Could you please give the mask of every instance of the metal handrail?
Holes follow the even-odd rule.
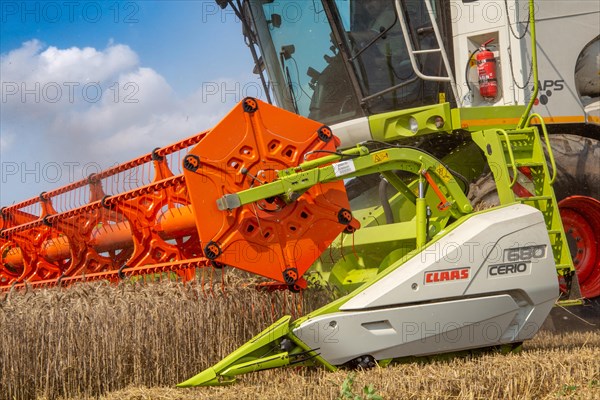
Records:
[[[532,65],[534,88],[529,102],[517,126],[517,129],[521,129],[529,123],[531,116],[527,117],[530,113],[538,94],[539,88],[537,54],[536,29],[535,24],[535,13],[534,0],[529,0],[529,10],[530,20],[529,20],[531,36]]]
[[[411,42],[407,24],[400,0],[395,1],[396,12],[400,23],[411,64],[416,75],[422,79],[428,81],[449,82],[455,99],[459,99],[456,83],[452,75],[450,64],[440,33],[431,4],[428,0],[423,0],[427,9],[427,12],[432,24],[437,43],[440,48],[434,49],[430,49],[425,52],[430,53],[440,51],[443,61],[448,76],[432,76],[423,74],[420,69],[414,54],[420,54],[426,51],[416,50],[413,47]]]

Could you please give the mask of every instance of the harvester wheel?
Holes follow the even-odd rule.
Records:
[[[355,369],[369,369],[373,368],[377,365],[375,359],[370,355],[365,355],[360,357],[359,357],[351,361],[350,362],[351,367]]]
[[[597,236],[600,231],[600,201],[590,197],[582,196],[572,196],[559,201],[559,207],[564,228],[578,278],[582,297],[591,298],[600,296],[600,241]]]
[[[600,140],[593,139],[575,135],[559,134],[551,135],[550,139],[557,168],[557,178],[554,184],[555,195],[558,201],[561,216],[579,281],[582,295],[587,298],[600,297],[600,241],[597,236],[600,231],[600,169],[597,164],[600,159]],[[468,197],[476,210],[481,210],[498,205],[499,201],[492,173],[487,173],[471,184]]]

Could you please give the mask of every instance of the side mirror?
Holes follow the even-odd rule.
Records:
[[[282,22],[282,18],[281,15],[277,14],[272,14],[270,20],[267,20],[267,23],[271,23],[274,28],[278,28],[280,27]]]
[[[295,46],[293,45],[285,45],[281,47],[280,56],[282,57],[286,60],[290,59],[295,52]]]

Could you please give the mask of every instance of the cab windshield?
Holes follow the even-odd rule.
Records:
[[[339,49],[335,43],[327,17],[320,1],[311,0],[295,2],[254,0],[249,2],[254,19],[254,25],[261,49],[262,57],[270,79],[270,87],[280,106],[303,116],[329,124],[352,119],[363,115]]]
[[[270,79],[270,89],[275,96],[279,106],[309,118],[331,124],[373,114],[437,103],[440,90],[440,82],[424,81],[416,75],[410,62],[408,46],[393,0],[338,0],[322,2],[315,0],[298,1],[249,0],[254,32],[258,40],[264,66]],[[437,46],[430,19],[423,1],[407,0],[401,3],[411,47],[419,52],[416,58],[421,70],[428,75],[439,76],[442,68],[441,56],[432,50]]]

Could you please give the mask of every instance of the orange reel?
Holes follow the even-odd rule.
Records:
[[[318,150],[312,158],[336,151],[339,140],[323,125],[252,98],[246,98],[202,139],[184,160],[184,173],[205,257],[219,263],[233,266],[275,280],[291,287],[305,284],[302,276],[320,255],[348,225],[358,226],[349,211],[349,204],[343,182],[317,184],[299,196],[295,201],[288,203],[278,197],[265,199],[230,210],[220,211],[216,202],[222,196],[261,186],[277,179],[277,171],[297,166],[304,161],[309,152]]]

